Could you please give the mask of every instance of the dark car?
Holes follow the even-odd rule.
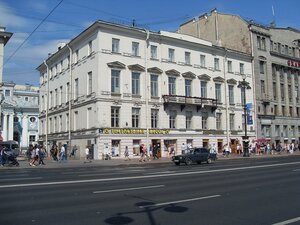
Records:
[[[217,158],[217,154],[215,153],[210,153],[208,149],[206,148],[192,148],[194,149],[190,149],[187,153],[181,155],[177,155],[172,157],[172,161],[176,164],[174,165],[180,165],[181,163],[185,163],[186,165],[190,165],[195,162],[199,164],[202,162],[211,163],[211,162],[216,160]]]

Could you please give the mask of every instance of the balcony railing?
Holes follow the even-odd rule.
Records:
[[[213,111],[216,109],[217,109],[217,99],[210,98],[196,97],[187,96],[175,95],[164,95],[162,97],[164,102],[165,108],[166,106],[167,108],[168,104],[180,104],[181,106],[181,110],[183,110],[187,104],[197,106],[197,111],[198,111],[202,108],[207,107],[211,107]]]

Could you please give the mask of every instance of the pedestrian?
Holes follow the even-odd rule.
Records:
[[[86,158],[86,162],[92,162],[91,159],[90,154],[90,150],[88,146],[86,146],[85,152]]]
[[[60,155],[60,161],[64,161],[65,159],[65,149],[64,145],[61,146]]]
[[[46,153],[45,148],[44,150],[43,146],[40,146],[39,152],[38,150],[39,156],[38,155],[39,159],[39,165],[45,165],[44,161],[43,161],[45,157]]]
[[[131,160],[129,157],[129,155],[128,146],[125,146],[125,150],[124,155],[125,157],[125,161],[130,160]]]
[[[31,166],[35,167],[35,165],[36,167],[35,162],[39,160],[38,159],[39,150],[37,143],[32,151],[30,165]]]
[[[156,145],[154,143],[153,148],[153,160],[158,159],[157,154],[157,150],[158,150]]]
[[[181,148],[182,155],[183,154],[185,154],[187,149],[187,147],[185,143],[182,143]]]
[[[140,147],[140,157],[139,161],[142,162],[140,161],[145,161],[144,158],[143,144],[141,144]]]
[[[4,149],[1,145],[0,147],[0,163],[2,167],[3,167],[5,163],[4,153]]]
[[[77,146],[75,145],[74,145],[71,152],[69,156],[71,159],[72,155],[75,159],[75,155],[77,150]]]

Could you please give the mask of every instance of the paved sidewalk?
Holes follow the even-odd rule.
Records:
[[[88,162],[84,160],[70,159],[65,161],[61,161],[57,162],[50,159],[44,160],[46,165],[41,165],[34,167],[30,166],[28,161],[24,160],[19,160],[20,166],[18,167],[5,167],[2,169],[9,168],[60,168],[69,167],[73,168],[80,167],[106,166],[137,166],[153,164],[163,164],[172,163],[171,158],[162,158],[154,160],[144,162],[140,162],[138,156],[130,160],[126,160],[122,158],[113,158],[110,160],[93,160],[92,162]],[[282,153],[283,154],[265,155],[267,154],[259,155],[253,155],[253,154],[249,157],[244,157],[241,155],[230,155],[229,157],[225,157],[219,153],[218,160],[229,160],[246,159],[250,160],[256,158],[275,158],[287,156],[293,157],[292,156],[300,155],[300,151],[297,151],[292,154]]]

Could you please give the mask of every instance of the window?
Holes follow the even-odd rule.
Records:
[[[111,92],[115,94],[119,94],[120,92],[120,71],[118,70],[111,70]]]
[[[191,53],[189,52],[185,52],[185,64],[190,65],[191,63],[190,59],[191,55]]]
[[[284,84],[281,83],[280,86],[281,95],[281,99],[283,102],[285,98],[284,95]]]
[[[288,45],[285,45],[285,54],[288,55],[289,53],[289,49]]]
[[[63,86],[60,86],[59,97],[59,105],[61,105],[63,100]]]
[[[63,68],[63,61],[61,59],[59,66],[59,73],[61,73]]]
[[[11,96],[11,91],[9,90],[5,90],[5,96]]]
[[[151,75],[151,97],[158,97],[158,75],[151,74],[150,77]]]
[[[112,52],[115,53],[119,53],[119,44],[120,40],[118,39],[113,38],[112,41]]]
[[[158,128],[158,116],[159,110],[157,109],[151,109],[151,128]]]
[[[92,114],[92,109],[90,106],[87,110],[87,129],[91,128],[92,122],[91,124]]]
[[[222,113],[216,113],[216,128],[217,130],[221,130],[222,129],[221,124],[222,124],[221,121]]]
[[[289,101],[292,102],[292,90],[291,85],[288,85],[288,91]]]
[[[265,84],[264,80],[261,80],[261,94],[265,94]]]
[[[140,109],[138,108],[132,108],[132,126],[133,128],[137,128],[139,127],[140,113]]]
[[[132,55],[135,56],[139,56],[139,43],[137,42],[132,42]]]
[[[49,118],[49,122],[48,133],[52,133],[52,118]]]
[[[88,46],[88,55],[92,55],[91,54],[93,50],[93,48],[92,41],[89,41]]]
[[[157,46],[151,45],[151,59],[157,59]]]
[[[259,61],[259,66],[260,74],[265,74],[265,62],[263,61]]]
[[[175,128],[176,128],[176,118],[177,114],[175,110],[171,110],[170,112],[169,121],[169,128],[172,128],[170,129]]]
[[[200,81],[201,91],[201,97],[203,98],[207,98],[207,82],[205,81]]]
[[[206,67],[206,56],[204,55],[200,55],[200,66],[204,68]]]
[[[186,129],[192,129],[192,112],[191,111],[187,111],[186,114]]]
[[[70,92],[69,94],[70,90],[70,88],[69,81],[66,85],[66,102],[70,101],[69,100],[69,98]]]
[[[140,95],[140,73],[134,72],[132,72],[132,95]]]
[[[275,136],[278,137],[280,136],[280,125],[275,125]]]
[[[258,49],[261,49],[261,37],[259,36],[257,36],[257,45]]]
[[[111,127],[119,127],[119,108],[115,107],[111,107]]]
[[[298,93],[299,91],[298,86],[295,86],[295,92],[294,93],[297,104],[299,101],[299,97]]]
[[[276,84],[276,82],[273,82],[273,99],[276,100],[277,98]]]
[[[49,96],[49,107],[50,109],[53,105],[53,100],[52,91],[50,91]]]
[[[69,129],[69,115],[70,114],[66,113],[66,126],[65,131],[68,131]]]
[[[29,135],[29,142],[35,142],[36,140],[36,136],[34,135]]]
[[[168,77],[168,83],[169,91],[169,95],[176,95],[176,78],[174,77]]]
[[[55,106],[59,105],[58,104],[59,99],[58,96],[58,89],[55,89]]]
[[[230,127],[230,130],[235,130],[235,121],[234,120],[235,114],[229,114],[229,121],[230,125],[229,123]]]
[[[168,52],[169,56],[169,61],[171,62],[175,62],[175,50],[170,48],[169,48]]]
[[[201,117],[202,121],[201,120],[202,124],[202,129],[208,129],[207,124],[208,117],[208,113],[206,112],[202,112],[202,119]]]
[[[58,132],[61,132],[62,130],[62,115],[60,115],[59,118],[59,123]]]
[[[229,97],[229,104],[234,104],[234,86],[232,85],[228,85]]]
[[[243,74],[241,75],[245,74],[244,68],[244,64],[242,63],[240,63],[240,74]]]
[[[78,126],[77,122],[78,124],[78,111],[75,111],[74,114],[74,125],[73,130],[77,130],[78,129],[77,125]]]
[[[282,53],[281,50],[281,43],[278,42],[277,45],[277,47],[278,53],[282,54],[280,53]]]
[[[80,51],[76,50],[74,56],[74,63],[76,64],[78,62],[79,52]]]
[[[246,96],[245,98],[245,93],[246,89],[243,87],[240,88],[241,92],[241,103],[243,107],[246,103],[245,102]]]
[[[53,130],[54,133],[57,132],[57,118],[55,115],[54,119]]]
[[[188,79],[185,79],[185,96],[187,96],[187,97],[191,96],[192,92],[191,94],[191,86],[192,80]]]
[[[90,95],[92,92],[92,72],[88,72],[87,79],[87,95]]]
[[[218,102],[222,102],[222,98],[221,95],[222,97],[221,88],[221,84],[217,83],[215,85],[215,97],[217,101]]]
[[[74,99],[77,99],[79,96],[79,82],[78,78],[76,78],[74,84]]]
[[[228,72],[230,73],[234,72],[232,70],[232,61],[228,61],[227,64],[228,68]]]
[[[261,48],[262,50],[266,50],[266,39],[263,37],[262,36],[261,43]]]
[[[218,70],[216,71],[220,70],[219,63],[219,58],[214,58],[214,70]]]

